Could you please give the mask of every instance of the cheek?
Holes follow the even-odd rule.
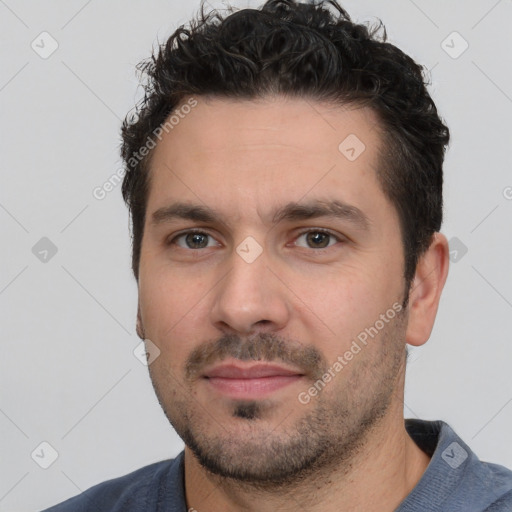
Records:
[[[139,282],[139,298],[142,318],[147,337],[156,342],[160,342],[164,339],[162,334],[166,332],[172,332],[173,328],[179,325],[179,321],[186,313],[186,302],[183,298],[183,294],[178,284],[171,286],[170,281],[162,276],[160,273],[149,273],[145,274],[141,274]]]
[[[179,369],[194,347],[205,341],[204,331],[208,314],[208,291],[211,287],[199,276],[191,276],[189,272],[179,271],[172,271],[167,267],[161,266],[157,269],[151,269],[147,266],[140,274],[139,283],[139,296],[142,319],[146,336],[159,347],[162,357],[155,361],[159,365],[164,364],[169,368]]]
[[[355,266],[347,267],[331,273],[323,286],[312,286],[312,280],[309,276],[302,278],[300,287],[295,288],[297,294],[305,303],[302,319],[309,318],[311,331],[317,333],[313,340],[325,354],[328,359],[335,360],[337,356],[343,354],[350,346],[353,340],[361,333],[375,324],[379,319],[381,314],[385,314],[396,303],[400,304],[401,283],[391,271],[377,265],[371,269],[361,266]]]
[[[139,280],[139,295],[144,322],[149,328],[168,328],[189,314],[194,315],[194,305],[199,304],[204,293],[205,285],[187,271],[175,271],[164,265],[152,266],[147,265],[142,268]]]

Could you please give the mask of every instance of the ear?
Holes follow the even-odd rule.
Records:
[[[434,233],[431,244],[427,250],[420,258],[418,262],[415,275],[411,285],[408,308],[409,316],[406,338],[407,343],[414,346],[419,346],[423,344],[429,339],[434,323],[442,291],[447,278],[449,265],[449,247],[446,237],[440,233]]]
[[[142,322],[140,306],[140,304],[139,303],[137,311],[137,315],[136,330],[137,334],[141,340],[145,340],[145,333],[144,328]]]

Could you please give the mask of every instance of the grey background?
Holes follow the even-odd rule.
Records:
[[[118,186],[100,201],[92,193],[121,168],[118,154],[120,121],[141,95],[134,72],[135,63],[148,56],[153,45],[164,40],[197,9],[198,1],[50,1],[0,0],[0,52],[1,154],[0,223],[2,245],[0,283],[1,344],[0,403],[0,511],[36,511],[81,492],[92,485],[178,453],[183,444],[170,427],[155,398],[145,366],[132,354],[139,341],[135,333],[136,287],[131,273],[128,217]],[[509,440],[512,422],[511,329],[512,288],[511,257],[512,180],[511,161],[512,70],[510,65],[512,5],[511,0],[451,1],[399,0],[391,2],[349,0],[342,2],[355,19],[373,21],[378,17],[384,21],[391,40],[431,70],[433,96],[453,135],[445,166],[445,233],[451,241],[453,261],[432,338],[423,348],[414,350],[407,375],[405,416],[447,420],[481,458],[512,467],[512,445]],[[49,52],[52,42],[42,32],[47,31],[59,46],[46,60],[30,47],[33,41],[40,52]],[[46,470],[39,466],[51,463],[52,449],[40,443],[47,441],[59,456]],[[58,251],[54,254],[42,237],[48,238]]]

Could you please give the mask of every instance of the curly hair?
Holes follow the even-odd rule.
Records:
[[[444,153],[449,140],[449,131],[438,115],[436,107],[427,90],[427,83],[422,69],[414,60],[388,41],[382,22],[373,27],[354,23],[344,9],[334,0],[306,4],[291,0],[269,0],[259,9],[229,9],[226,16],[215,10],[206,13],[202,2],[198,15],[187,27],[181,26],[151,56],[137,66],[144,90],[144,97],[137,106],[136,113],[127,115],[123,123],[121,155],[126,166],[122,194],[132,216],[132,269],[137,280],[150,179],[151,150],[142,158],[139,151],[185,98],[196,95],[248,100],[275,94],[335,103],[370,107],[377,114],[383,140],[377,176],[384,193],[398,211],[405,259],[404,275],[407,293],[419,258],[430,245],[433,234],[440,229],[443,215],[442,193]]]

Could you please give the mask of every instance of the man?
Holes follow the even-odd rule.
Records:
[[[124,122],[122,154],[127,169],[122,191],[133,218],[133,269],[140,293],[136,332],[146,343],[151,380],[164,412],[187,446],[176,459],[153,464],[121,478],[102,483],[50,511],[346,511],[512,511],[512,472],[500,466],[481,462],[446,423],[403,419],[403,400],[407,345],[420,346],[429,339],[448,270],[448,243],[439,231],[442,219],[442,166],[449,133],[427,91],[420,67],[378,33],[353,23],[339,4],[299,4],[291,0],[270,0],[260,9],[201,16],[188,29],[180,28],[142,69],[147,73],[146,95],[136,116]]]

